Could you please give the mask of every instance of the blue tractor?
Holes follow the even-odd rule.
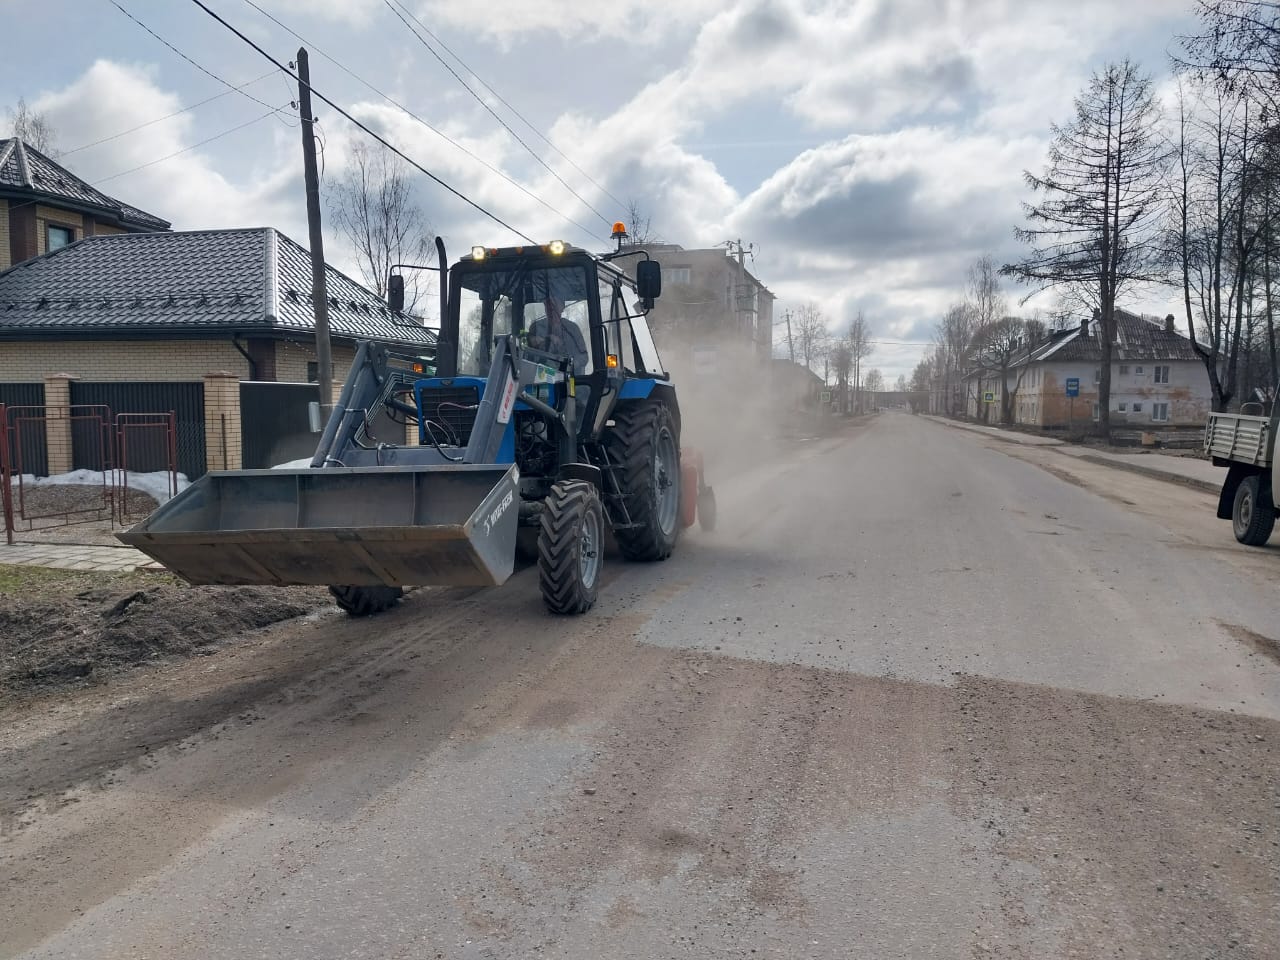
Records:
[[[681,418],[675,390],[656,349],[645,315],[661,292],[660,266],[640,252],[634,278],[613,262],[621,253],[600,257],[557,241],[542,246],[473,249],[441,277],[441,324],[433,356],[404,357],[374,343],[362,343],[309,468],[210,472],[120,537],[194,584],[327,584],[340,606],[352,615],[374,614],[395,605],[408,585],[500,585],[512,574],[518,551],[536,557],[543,603],[555,614],[582,614],[596,601],[607,534],[627,560],[656,561],[669,557],[683,528],[699,519],[705,529],[714,526],[715,499],[696,452],[680,449]],[[404,283],[392,277],[390,300],[399,308]]]

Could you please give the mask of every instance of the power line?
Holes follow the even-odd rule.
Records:
[[[536,245],[535,240],[508,224],[500,218],[425,168],[319,91],[313,85],[305,84],[315,97],[328,105],[351,123],[410,164],[433,181],[496,223],[530,243]],[[191,0],[195,5],[282,71],[301,83],[295,72],[288,69],[253,41],[211,9],[201,0]]]
[[[626,205],[580,167],[548,138],[540,132],[536,126],[500,94],[450,48],[439,35],[435,33],[415,15],[401,4],[397,4],[441,47],[483,87],[518,118],[544,143],[562,158],[589,182],[622,208]]]
[[[322,56],[365,87],[396,107],[469,157],[475,160],[532,199],[559,217],[574,225],[586,235],[596,239],[595,234],[588,228],[556,208],[497,167],[477,155],[462,144],[456,141],[402,104],[348,68],[335,58],[313,44],[261,7],[253,0],[245,0],[246,3],[302,43]]]
[[[418,32],[395,7],[400,6],[398,1],[394,7],[390,0],[384,0],[385,4],[413,35],[464,87],[471,95],[527,152],[574,196],[607,225],[611,225],[613,221],[606,217],[575,190],[536,152],[483,100]]]
[[[166,40],[114,0],[106,0],[128,18],[182,59],[221,84],[262,106],[270,108],[274,112],[279,112],[281,108],[274,107],[236,87],[228,81],[206,68]],[[290,126],[296,125],[285,121]]]
[[[272,116],[278,108],[273,107],[266,113],[167,155],[136,166],[96,181],[95,186],[165,161],[173,158],[257,123]]]
[[[179,115],[214,101],[230,95],[233,91],[229,90],[188,105],[164,116],[142,123],[123,131],[62,152],[63,157],[119,138],[147,127]],[[254,79],[241,84],[234,88],[237,92],[278,72],[273,69]]]

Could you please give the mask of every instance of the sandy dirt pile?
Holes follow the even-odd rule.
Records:
[[[298,617],[332,602],[322,588],[191,587],[166,577],[143,574],[104,576],[31,568],[4,568],[0,575],[0,693],[98,678],[112,671],[167,656],[196,653],[216,643],[274,623]]]

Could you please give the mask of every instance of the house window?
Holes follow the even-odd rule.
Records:
[[[307,368],[307,380],[311,383],[318,383],[318,362],[314,361],[308,361],[306,366]],[[332,378],[332,366],[331,364],[331,380]]]
[[[1144,374],[1144,367],[1139,365],[1140,366],[1135,366],[1134,371],[1136,375],[1140,376]]]
[[[691,281],[691,268],[687,267],[674,267],[665,271],[664,280],[671,284],[681,284],[688,285]]]
[[[1160,402],[1152,404],[1152,420],[1155,422],[1168,422],[1168,402]]]
[[[1092,419],[1097,422],[1100,418],[1100,408],[1098,403],[1094,403],[1092,406]]]
[[[74,232],[73,228],[47,224],[46,246],[48,251],[53,251],[66,246],[74,241]]]
[[[1141,413],[1144,405],[1140,402],[1134,402],[1133,407],[1133,413]]]
[[[1118,412],[1127,412],[1127,402],[1119,402],[1118,407]]]
[[[1158,384],[1168,384],[1170,367],[1166,365],[1162,365],[1153,367],[1154,377],[1154,382]]]
[[[1101,383],[1101,368],[1095,368],[1094,375],[1094,383]]]
[[[1119,376],[1127,376],[1129,373],[1129,365],[1119,365]]]

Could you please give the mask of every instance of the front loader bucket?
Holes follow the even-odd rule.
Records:
[[[511,465],[440,464],[436,465],[210,472],[135,527],[117,534],[120,540],[139,549],[193,584],[338,585],[498,585],[508,578],[513,570],[518,516],[518,469]]]

